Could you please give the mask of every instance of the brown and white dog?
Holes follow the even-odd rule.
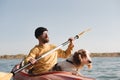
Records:
[[[90,52],[86,50],[82,49],[81,49],[77,51],[71,56],[71,57],[61,62],[58,62],[53,69],[53,70],[60,71],[66,71],[71,72],[76,75],[82,76],[84,75],[80,74],[80,70],[85,66],[83,65],[87,65],[90,70],[92,67],[92,61],[90,57]]]

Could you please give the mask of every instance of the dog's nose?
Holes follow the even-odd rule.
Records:
[[[92,63],[92,61],[88,60],[88,63]]]

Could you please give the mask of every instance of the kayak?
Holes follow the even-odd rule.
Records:
[[[70,72],[60,71],[49,72],[38,75],[34,75],[33,77],[33,75],[29,75],[29,74],[22,71],[17,73],[13,76],[13,80],[96,80],[94,78],[86,77],[85,77],[74,75]]]

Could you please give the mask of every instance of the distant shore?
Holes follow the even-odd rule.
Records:
[[[110,53],[93,53],[92,52],[91,57],[120,57],[120,52],[114,52]]]
[[[24,54],[17,54],[15,55],[0,55],[0,59],[22,59],[26,57],[26,55]]]
[[[94,57],[120,57],[120,52],[114,52],[112,53],[91,53],[91,55],[89,56]],[[22,59],[26,57],[28,55],[24,54],[17,54],[15,55],[0,55],[0,59]]]

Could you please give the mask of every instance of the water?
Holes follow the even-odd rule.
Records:
[[[82,71],[80,71],[81,73],[82,74],[86,76],[96,78],[96,80],[120,80],[120,58],[118,57],[101,57],[103,58],[99,57],[95,57],[97,58],[92,58],[93,62],[93,68],[90,70],[87,69],[87,66],[84,67]],[[1,59],[0,62],[0,72],[10,72],[14,65],[20,62],[21,61],[20,59],[8,60]]]
[[[96,80],[120,80],[120,58],[118,57],[101,57],[103,58],[99,57],[101,58],[95,57],[97,58],[92,58],[93,62],[93,66],[92,70],[88,71],[86,67],[84,71],[84,68],[82,71],[85,75],[96,78]]]

